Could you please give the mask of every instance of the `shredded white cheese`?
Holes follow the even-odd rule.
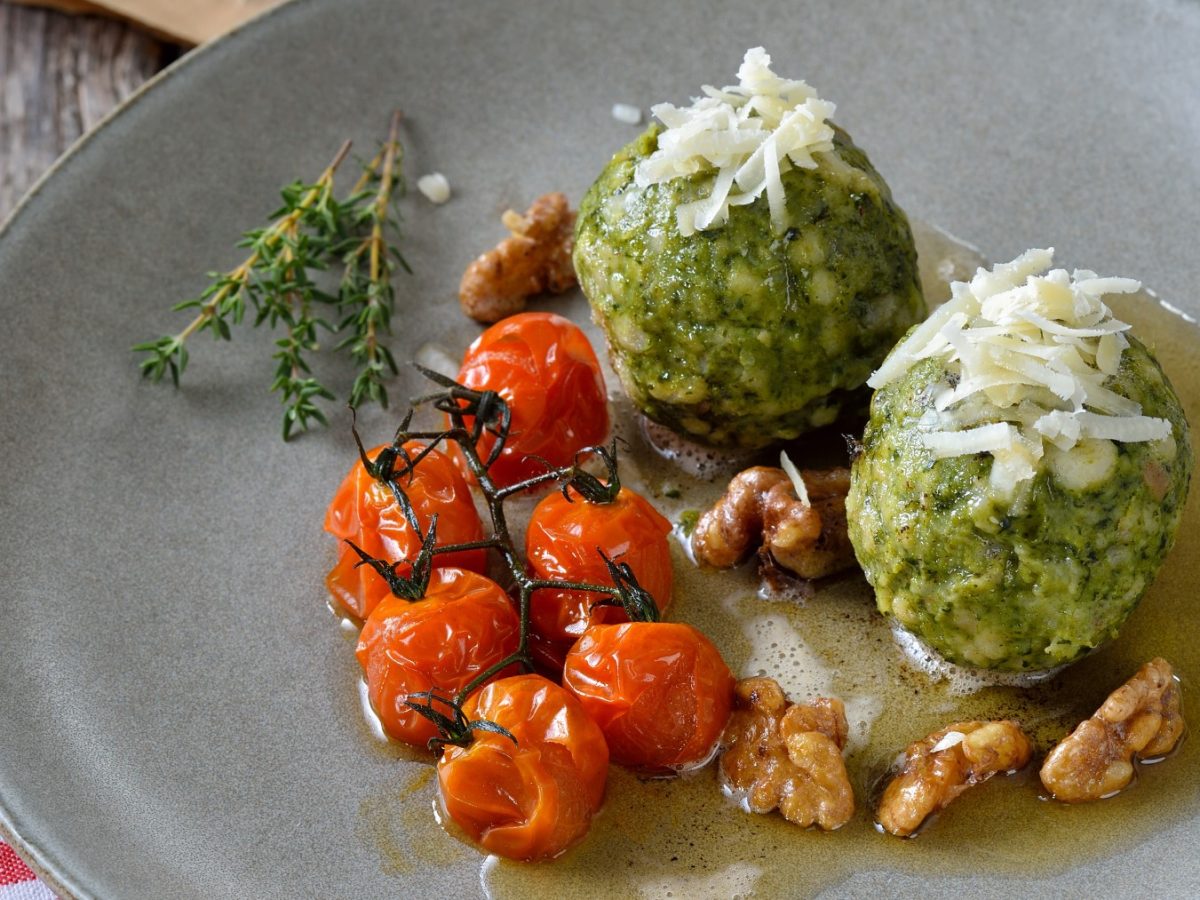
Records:
[[[770,57],[761,46],[748,50],[737,74],[740,83],[722,88],[703,85],[704,97],[693,99],[691,106],[681,108],[665,102],[652,107],[653,114],[667,127],[658,136],[658,149],[636,167],[635,181],[641,188],[704,172],[714,172],[707,196],[677,208],[677,225],[684,236],[725,224],[731,206],[745,205],[766,194],[773,228],[785,230],[783,175],[793,167],[815,169],[819,163],[814,154],[833,151],[833,130],[827,121],[836,110],[835,104],[821,99],[806,82],[781,78],[770,70]]]
[[[418,190],[429,200],[436,204],[442,204],[448,201],[451,195],[450,185],[443,174],[434,172],[420,177],[417,181]]]
[[[937,753],[961,744],[965,740],[966,734],[953,730],[946,733],[941,740],[930,749],[930,753]]]
[[[794,487],[798,500],[806,507],[811,505],[805,482],[801,473],[784,450],[780,452],[780,465],[791,481]]]
[[[933,407],[916,422],[923,444],[938,458],[986,452],[994,457],[990,484],[1003,496],[1011,496],[1018,484],[1034,477],[1048,444],[1066,452],[1087,439],[1133,442],[1163,440],[1173,433],[1169,420],[1144,416],[1139,404],[1103,386],[1118,371],[1129,325],[1114,318],[1102,299],[1105,294],[1135,292],[1141,285],[1132,279],[1099,277],[1092,271],[1052,269],[1053,249],[1028,251],[1011,262],[978,271],[970,282],[953,282],[951,298],[895,348],[867,383],[877,389],[902,377],[919,360],[934,357],[947,361],[947,379],[933,397]]]
[[[637,107],[630,104],[622,103],[617,103],[613,105],[611,112],[613,118],[621,122],[632,125],[640,124],[642,120],[642,111]]]

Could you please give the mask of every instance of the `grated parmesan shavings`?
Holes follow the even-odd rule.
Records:
[[[780,452],[780,463],[781,467],[792,483],[799,501],[806,507],[811,505],[805,482],[801,473],[785,451]]]
[[[965,739],[966,735],[961,732],[952,730],[946,733],[941,740],[930,749],[930,753],[937,753],[961,744]]]
[[[1169,420],[1141,415],[1141,405],[1103,386],[1118,371],[1129,325],[1114,318],[1102,299],[1105,294],[1135,292],[1141,285],[1132,279],[1102,278],[1091,271],[1052,269],[1053,249],[1033,250],[989,270],[979,269],[971,281],[952,283],[952,297],[896,347],[867,383],[876,390],[902,377],[917,361],[937,357],[947,361],[947,377],[934,396],[932,407],[916,423],[923,445],[939,458],[987,452],[994,457],[990,484],[1003,496],[1011,496],[1019,484],[1034,477],[1048,444],[1067,452],[1086,439],[1134,442],[1163,440],[1173,434]]]
[[[781,176],[794,167],[813,169],[819,164],[814,154],[833,151],[833,129],[826,120],[834,114],[836,104],[820,99],[806,82],[781,78],[770,70],[770,57],[761,46],[747,51],[737,74],[740,83],[719,89],[709,85],[702,86],[705,97],[695,98],[689,107],[677,107],[666,102],[652,107],[653,114],[667,127],[658,135],[658,149],[638,165],[634,177],[639,188],[709,171],[714,173],[707,196],[679,206],[676,219],[680,231],[685,236],[724,225],[728,218],[730,207],[749,204],[766,193],[772,225],[778,233],[785,229],[784,192]]]

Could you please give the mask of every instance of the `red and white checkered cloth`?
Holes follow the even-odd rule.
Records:
[[[56,900],[55,896],[45,884],[37,878],[34,873],[8,845],[0,840],[0,900]]]

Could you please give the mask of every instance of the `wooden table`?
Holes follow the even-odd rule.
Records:
[[[153,74],[179,55],[179,48],[161,42],[125,24],[90,16],[74,16],[16,5],[0,0],[0,223],[6,218],[26,191],[61,153]]]

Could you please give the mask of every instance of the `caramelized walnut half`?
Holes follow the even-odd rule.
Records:
[[[812,505],[800,502],[789,476],[780,468],[759,466],[744,470],[732,479],[726,492],[714,507],[701,516],[692,537],[692,546],[697,562],[719,568],[728,568],[743,562],[759,543],[776,564],[806,579],[818,579],[850,568],[856,564],[846,527],[845,498],[849,488],[849,470],[845,468],[822,470],[805,470],[802,475]]]
[[[983,782],[996,773],[1014,771],[1028,764],[1032,754],[1032,745],[1018,724],[1011,721],[970,721],[952,724],[908,746],[901,770],[887,786],[877,812],[877,821],[889,833],[904,837],[912,835],[931,814],[944,808],[969,787]]]
[[[848,729],[842,702],[833,698],[820,698],[807,705],[789,703],[777,682],[769,678],[751,678],[740,681],[735,688],[735,707],[723,737],[720,770],[723,786],[744,793],[749,811],[765,814],[776,808],[790,821],[805,828],[814,824],[827,831],[843,826],[854,813],[854,798],[842,755]]]
[[[537,198],[523,217],[511,209],[504,213],[503,223],[513,233],[492,250],[480,256],[468,266],[460,282],[459,299],[464,313],[479,322],[492,323],[523,310],[528,297],[544,292],[561,293],[577,284],[572,261],[575,216],[564,194],[555,191]]]
[[[1148,759],[1162,756],[1174,749],[1184,730],[1179,687],[1169,663],[1159,657],[1142,666],[1128,681],[1113,692],[1092,717],[1084,721],[1055,747],[1047,757],[1040,771],[1042,783],[1052,796],[1064,802],[1085,802],[1110,796],[1127,786],[1133,777],[1133,758]]]

